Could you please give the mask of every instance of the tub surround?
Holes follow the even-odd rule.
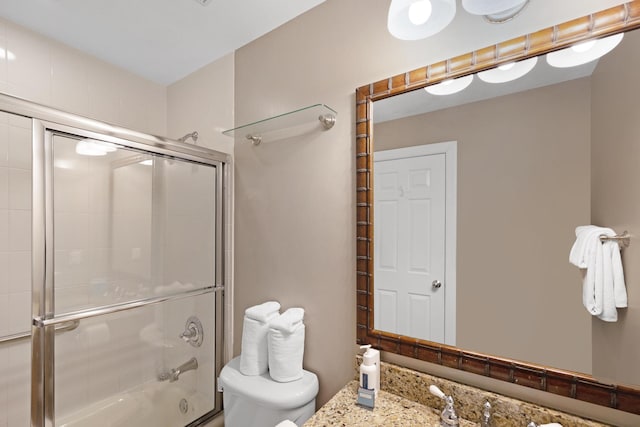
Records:
[[[484,401],[489,401],[492,406],[492,425],[496,427],[525,426],[531,421],[541,424],[554,422],[559,423],[564,427],[606,427],[607,425],[585,419],[572,415],[444,379],[389,363],[381,362],[381,389],[373,411],[360,407],[356,405],[358,381],[351,381],[317,412],[304,426],[309,427],[333,425],[363,426],[378,425],[421,425],[434,426],[438,425],[443,402],[429,393],[428,387],[433,384],[439,387],[445,394],[453,396],[457,413],[461,420],[461,427],[478,425],[482,415]],[[359,355],[356,359],[356,371],[362,359]]]

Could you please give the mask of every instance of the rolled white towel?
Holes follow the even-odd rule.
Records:
[[[289,334],[293,333],[303,321],[304,317],[304,309],[300,308],[290,308],[281,315],[277,317],[270,322],[270,328],[276,329]]]
[[[275,302],[270,302],[248,308],[245,312],[241,345],[240,368],[240,372],[245,375],[252,376],[265,374],[268,370],[268,341],[269,321],[279,315],[278,311],[281,304]]]
[[[303,374],[303,365],[305,330],[305,326],[302,321],[304,314],[304,310],[300,308],[296,308],[288,310],[279,317],[271,322],[268,335],[268,349],[269,373],[272,379],[279,382],[290,382],[302,378]]]
[[[245,310],[245,316],[263,323],[269,322],[274,316],[279,314],[280,306],[279,302],[273,301],[269,301],[264,303],[250,307]]]

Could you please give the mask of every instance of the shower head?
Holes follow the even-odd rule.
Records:
[[[187,139],[191,138],[196,145],[198,139],[198,135],[199,136],[197,131],[194,131],[194,132],[187,134],[180,138],[178,138],[178,141],[185,143]]]

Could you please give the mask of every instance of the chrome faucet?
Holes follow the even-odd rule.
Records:
[[[481,421],[481,427],[491,427],[491,404],[487,401],[486,401],[483,406],[483,413]]]
[[[163,381],[169,380],[170,382],[174,382],[178,380],[180,375],[185,372],[192,370],[196,370],[198,368],[198,364],[197,359],[194,357],[190,359],[190,360],[176,368],[172,369],[168,372],[163,373],[159,375],[158,380]]]
[[[434,395],[444,400],[446,404],[441,414],[441,419],[440,424],[442,427],[459,426],[459,420],[454,408],[454,402],[452,396],[446,396],[439,388],[434,385],[429,386],[429,391]]]

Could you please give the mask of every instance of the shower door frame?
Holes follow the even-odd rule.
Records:
[[[56,325],[115,312],[127,310],[171,300],[210,293],[214,294],[215,336],[214,351],[215,377],[211,379],[217,391],[217,378],[224,363],[225,327],[225,287],[230,277],[229,261],[224,258],[230,247],[229,239],[225,239],[226,231],[231,229],[230,206],[231,195],[229,191],[232,174],[231,156],[225,153],[131,130],[58,110],[0,93],[0,111],[27,117],[32,120],[32,291],[32,324],[31,333],[32,349],[31,372],[31,427],[55,427],[54,397],[55,381],[54,373],[55,363],[54,348]],[[97,139],[140,151],[216,168],[215,245],[215,280],[212,286],[177,294],[134,301],[54,316],[53,247],[53,199],[52,178],[53,173],[52,138],[54,134]],[[197,425],[212,418],[222,411],[222,394],[215,391],[214,409],[189,425]]]

